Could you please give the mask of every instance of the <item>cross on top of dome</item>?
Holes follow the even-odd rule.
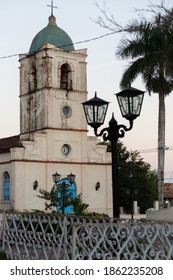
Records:
[[[49,16],[49,20],[48,25],[39,32],[36,35],[32,41],[29,51],[30,54],[33,54],[41,49],[44,44],[47,43],[51,44],[66,51],[74,51],[74,46],[72,41],[68,34],[62,29],[61,28],[57,26],[55,16],[53,15],[54,9],[55,8],[59,8],[53,5],[53,1],[51,1],[51,5],[46,5],[51,8],[51,16]]]
[[[58,7],[53,5],[53,1],[51,1],[51,5],[48,5],[46,6],[51,7],[51,16],[53,16],[53,10],[54,8],[58,8]]]

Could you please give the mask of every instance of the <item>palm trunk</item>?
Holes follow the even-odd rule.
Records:
[[[159,93],[159,107],[158,126],[158,193],[159,209],[163,208],[164,206],[164,196],[163,192],[164,184],[164,171],[165,153],[165,96],[163,93]]]

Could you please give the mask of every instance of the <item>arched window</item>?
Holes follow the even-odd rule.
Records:
[[[66,206],[66,204],[69,198],[76,198],[76,184],[75,182],[71,183],[70,184],[68,178],[64,178],[59,181],[57,185],[58,186],[57,195],[58,193],[58,198],[57,211],[62,213],[65,214],[73,214],[74,212],[73,206]]]
[[[61,68],[61,89],[70,90],[72,90],[72,73],[71,68],[69,64],[66,63],[62,65]]]
[[[8,172],[5,172],[3,175],[3,200],[9,201],[10,199],[10,177]]]

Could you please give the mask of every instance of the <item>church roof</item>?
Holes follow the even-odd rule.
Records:
[[[45,43],[49,43],[56,46],[56,47],[64,49],[66,51],[72,51],[74,50],[74,46],[72,41],[68,34],[63,30],[57,26],[56,21],[56,19],[52,14],[49,18],[49,22],[47,26],[39,32],[37,34],[34,38],[31,44],[29,51],[30,54],[37,52]]]
[[[10,150],[10,148],[19,147],[20,135],[16,135],[14,136],[7,137],[5,138],[1,138],[0,141],[0,153],[9,152]]]
[[[171,199],[173,199],[173,184],[171,183],[164,183],[164,198]]]

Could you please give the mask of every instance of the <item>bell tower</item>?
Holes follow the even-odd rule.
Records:
[[[20,56],[20,128],[21,140],[32,140],[34,132],[42,131],[47,129],[56,130],[60,129],[71,130],[86,130],[86,123],[83,114],[82,104],[87,98],[86,65],[86,61],[87,53],[86,49],[79,50],[75,50],[71,39],[68,34],[57,26],[55,17],[51,14],[47,27],[41,30],[35,37],[32,42],[29,52],[29,54]]]

